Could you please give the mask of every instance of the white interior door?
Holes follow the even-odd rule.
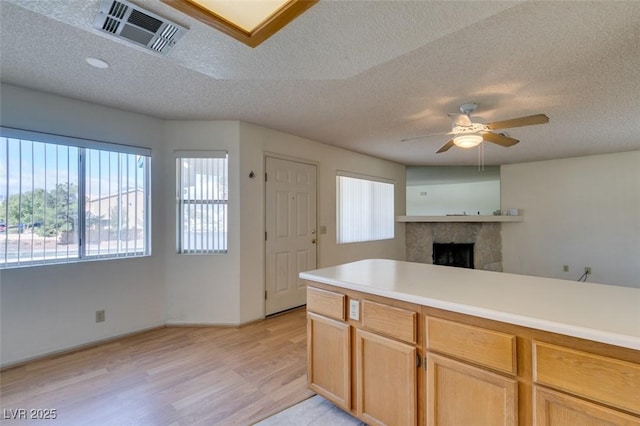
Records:
[[[316,268],[316,238],[316,166],[277,158],[266,157],[266,192],[265,196],[266,208],[266,314],[268,315],[306,304],[306,288],[304,282],[297,276],[300,272]]]

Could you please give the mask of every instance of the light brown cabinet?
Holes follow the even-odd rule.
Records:
[[[427,375],[427,393],[428,397],[427,410],[427,425],[448,426],[468,425],[483,426],[517,426],[518,411],[517,398],[518,386],[516,380],[476,367],[441,356],[433,354],[428,354]]]
[[[585,425],[640,425],[640,418],[628,416],[624,411],[640,414],[640,365],[609,357],[537,341],[533,341],[533,379],[535,383],[535,424],[542,426],[550,425],[567,426],[576,424]],[[547,388],[552,388],[562,392],[553,391]],[[566,394],[576,395],[578,398]]]
[[[324,284],[308,283],[308,386],[370,425],[491,426],[497,425],[522,426],[640,426],[640,351],[414,304]],[[355,302],[357,314],[346,308]]]
[[[410,426],[418,424],[418,381],[419,362],[422,356],[418,342],[418,308],[397,302],[383,303],[377,298],[368,298],[364,294],[350,291],[340,292],[309,286],[307,295],[308,325],[308,382],[311,389],[370,425]],[[357,314],[346,316],[346,307],[355,302]]]
[[[307,327],[308,343],[308,378],[309,388],[325,397],[342,408],[350,411],[351,405],[351,357],[350,328],[348,324],[313,313],[308,313]]]
[[[514,377],[516,373],[516,339],[514,335],[428,316],[426,320],[427,374],[427,426],[451,426],[471,424],[479,426],[518,426],[518,382]]]
[[[640,354],[635,351],[493,321],[427,308],[425,314],[426,346],[428,362],[426,418],[428,426],[443,426],[463,424],[485,425],[560,426],[588,425],[613,426],[640,425]]]
[[[408,344],[360,329],[356,329],[356,411],[359,417],[370,425],[413,425],[417,423],[417,414],[416,347]]]
[[[442,353],[510,375],[516,375],[516,337],[512,334],[505,333],[488,329],[433,317],[426,316],[427,347],[429,351]]]
[[[540,386],[535,386],[535,405],[534,424],[537,426],[573,426],[577,425],[584,426],[640,426],[640,419],[616,410],[581,399],[558,392],[550,390]]]

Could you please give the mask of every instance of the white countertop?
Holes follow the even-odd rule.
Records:
[[[468,269],[408,262],[378,259],[370,259],[301,273],[303,279],[446,310],[586,339],[633,349],[640,350],[640,289],[625,287]]]

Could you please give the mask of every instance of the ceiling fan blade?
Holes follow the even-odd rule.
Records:
[[[509,147],[518,144],[519,140],[512,138],[499,134],[488,132],[482,134],[484,141],[490,142],[494,143],[503,147]]]
[[[421,139],[433,136],[438,136],[443,135],[448,133],[442,132],[437,132],[439,133],[435,133],[418,136],[401,139],[401,142],[413,141],[414,140]]]
[[[453,113],[449,113],[448,115],[452,121],[454,125],[454,126],[458,126],[467,127],[471,125],[471,120],[469,116],[465,114]]]
[[[545,114],[538,114],[536,115],[526,116],[507,120],[491,122],[486,125],[489,130],[494,130],[518,127],[548,123],[549,119]]]
[[[454,143],[453,139],[450,139],[447,143],[440,148],[436,153],[440,153],[448,151],[453,145],[454,147]]]

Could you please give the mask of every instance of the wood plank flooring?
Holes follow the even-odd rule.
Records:
[[[250,425],[313,395],[306,387],[306,314],[303,308],[239,328],[202,327],[198,328],[171,327],[154,330],[83,350],[27,364],[0,372],[0,423],[10,425],[31,424],[66,425]],[[57,418],[53,420],[6,420],[18,409],[44,409],[55,409]]]

